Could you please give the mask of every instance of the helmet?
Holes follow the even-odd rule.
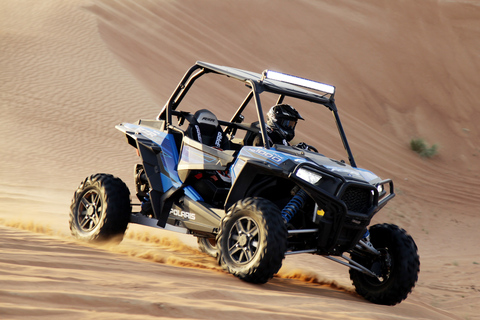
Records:
[[[268,111],[267,116],[267,124],[272,130],[278,134],[287,141],[291,141],[295,135],[295,127],[298,119],[304,120],[299,113],[291,106],[287,104],[279,104],[274,106]]]

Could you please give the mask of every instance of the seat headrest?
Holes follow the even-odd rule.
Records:
[[[204,109],[200,110],[198,110],[194,115],[195,118],[199,124],[204,124],[211,125],[217,127],[219,123],[218,122],[217,118],[213,113],[208,110]]]

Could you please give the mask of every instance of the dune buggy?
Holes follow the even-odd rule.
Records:
[[[134,170],[135,193],[138,201],[132,204],[129,189],[123,181],[109,174],[95,174],[86,178],[75,191],[70,210],[70,230],[75,237],[88,241],[122,240],[129,222],[193,235],[198,238],[199,248],[217,259],[223,268],[242,280],[254,283],[265,283],[280,270],[285,255],[308,253],[320,255],[349,267],[351,279],[358,293],[374,303],[393,305],[405,299],[417,282],[420,262],[415,242],[403,229],[391,224],[369,225],[372,217],[395,196],[392,180],[383,180],[371,172],[357,167],[346,137],[334,100],[335,87],[318,82],[270,70],[258,73],[198,61],[183,77],[157,118],[119,124],[115,127],[125,134],[128,143],[135,148],[141,160]],[[269,144],[261,99],[266,95],[274,96],[277,104],[287,100],[308,102],[309,108],[331,111],[349,162],[334,160],[310,148]],[[236,110],[228,121],[218,119],[212,110],[179,108],[197,80],[207,75],[221,78],[221,85],[228,79],[240,81],[247,94],[238,102]],[[263,147],[252,146],[252,140],[259,135],[263,139]],[[254,116],[253,121],[245,122],[245,115]]]

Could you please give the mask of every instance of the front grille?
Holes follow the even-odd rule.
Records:
[[[351,186],[346,189],[341,199],[347,206],[348,210],[359,213],[367,213],[372,206],[372,190],[364,188],[354,187]]]

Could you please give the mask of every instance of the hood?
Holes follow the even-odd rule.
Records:
[[[290,160],[299,163],[307,162],[318,166],[323,169],[339,175],[343,177],[347,180],[354,180],[366,182],[373,185],[382,180],[372,172],[361,168],[353,167],[343,161],[332,159],[318,153],[309,151],[294,147],[276,145],[274,150],[290,155]]]
[[[365,169],[359,168],[354,168],[342,161],[331,159],[320,154],[311,154],[312,152],[307,151],[308,155],[303,158],[305,161],[309,161],[310,163],[314,163],[323,168],[329,171],[337,174],[342,176],[347,180],[357,180],[364,181],[370,184],[374,184],[382,180],[372,172]]]

